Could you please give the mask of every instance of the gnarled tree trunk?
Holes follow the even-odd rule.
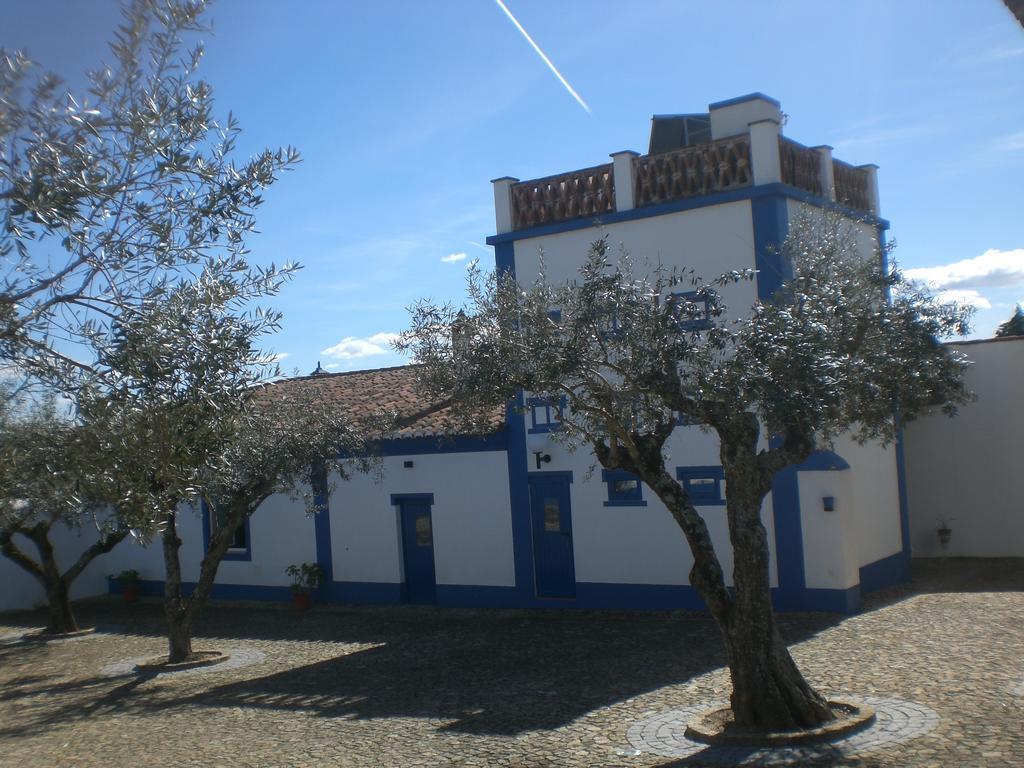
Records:
[[[224,527],[211,535],[208,549],[201,563],[199,577],[192,593],[187,598],[183,594],[179,552],[182,542],[176,531],[176,512],[169,512],[165,518],[166,523],[163,534],[163,547],[166,573],[165,590],[165,614],[168,624],[168,661],[173,664],[189,660],[192,656],[192,634],[196,617],[205,605],[212,591],[219,565],[230,546],[234,532],[269,494],[268,490],[253,496],[242,494],[230,501]]]
[[[733,689],[731,703],[735,724],[777,730],[814,726],[835,718],[824,699],[806,682],[789,653],[777,627],[771,603],[768,538],[760,517],[761,502],[771,487],[771,472],[759,468],[757,449],[759,429],[754,415],[742,414],[724,435],[720,428],[721,452],[728,493],[726,508],[734,559],[733,590],[727,589],[722,570],[705,524],[679,482],[666,471],[658,441],[642,447],[641,460],[620,459],[620,466],[635,473],[658,495],[686,536],[694,559],[689,581],[701,594],[724,639]]]
[[[41,521],[34,526],[0,531],[0,551],[39,581],[46,593],[49,616],[46,633],[59,634],[74,632],[79,630],[70,602],[70,588],[74,581],[95,558],[108,552],[128,535],[128,529],[120,529],[106,533],[96,542],[86,549],[66,572],[61,574],[53,545],[49,538],[52,522]],[[18,548],[12,537],[15,532],[23,534],[32,541],[39,553],[39,563],[33,560]]]

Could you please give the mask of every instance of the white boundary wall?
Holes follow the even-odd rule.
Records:
[[[0,555],[0,611],[29,609],[46,604],[45,592],[38,581],[6,557]],[[63,573],[84,549],[96,541],[98,536],[94,528],[70,529],[59,523],[51,530],[51,540],[55,546],[58,565]],[[72,600],[104,594],[107,590],[106,576],[113,571],[109,554],[97,558],[89,565],[72,585],[71,596]],[[20,548],[34,560],[38,560],[38,551],[32,542],[16,534],[14,538]],[[132,546],[126,541],[118,545],[114,552],[119,548]]]
[[[914,556],[1024,557],[1024,472],[1021,467],[1022,445],[1024,438],[1024,336],[950,345],[967,355],[974,364],[966,373],[967,384],[977,395],[979,400],[961,407],[958,415],[951,419],[939,412],[924,416],[905,428],[905,449],[911,528],[911,545]],[[953,533],[947,549],[940,546],[937,533],[940,520],[947,520]]]

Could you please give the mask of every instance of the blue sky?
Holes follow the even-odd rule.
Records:
[[[319,361],[334,371],[401,363],[388,347],[388,337],[407,325],[406,307],[420,297],[457,300],[463,295],[465,266],[471,259],[494,260],[485,238],[495,230],[490,179],[507,175],[527,179],[603,163],[614,150],[646,151],[651,114],[705,111],[708,103],[759,90],[779,100],[789,117],[785,134],[807,145],[831,144],[840,160],[878,164],[881,202],[902,267],[977,304],[976,336],[987,338],[1024,298],[1024,32],[998,0],[728,1],[505,0],[507,6],[590,109],[585,111],[526,41],[495,0],[460,0],[291,3],[268,0],[220,0],[210,10],[215,32],[203,36],[208,51],[200,73],[212,83],[221,115],[232,109],[245,130],[239,149],[247,154],[266,146],[296,145],[305,160],[269,191],[252,247],[258,261],[298,260],[305,268],[274,302],[285,314],[284,329],[271,341],[285,368],[309,372]],[[26,49],[35,60],[71,80],[109,56],[105,43],[119,16],[114,1],[6,0],[0,47]]]

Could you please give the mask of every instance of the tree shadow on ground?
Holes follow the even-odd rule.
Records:
[[[338,645],[338,655],[264,676],[215,685],[198,693],[182,696],[125,688],[123,678],[117,695],[87,679],[57,686],[64,692],[78,684],[80,694],[1,731],[12,737],[54,723],[95,716],[99,711],[150,715],[180,708],[219,707],[298,711],[327,718],[423,718],[438,721],[438,728],[462,733],[507,735],[562,726],[592,711],[661,687],[680,684],[724,665],[722,645],[715,624],[704,615],[628,614],[498,611],[450,611],[429,609],[334,613],[332,630],[301,638],[310,642],[357,643],[371,646],[355,650]],[[782,619],[784,635],[796,643],[835,623],[841,617],[821,614]],[[25,696],[48,692],[46,686],[27,682],[18,688]],[[205,638],[201,646],[215,645]]]
[[[424,718],[437,721],[439,729],[462,733],[508,735],[566,725],[585,714],[650,691],[686,682],[725,665],[721,641],[713,621],[704,614],[440,609],[403,606],[384,608],[329,608],[299,615],[283,609],[221,604],[207,611],[196,631],[198,647],[216,647],[218,639],[236,645],[248,639],[330,644],[328,658],[303,664],[300,650],[294,668],[218,685],[214,675],[204,691],[183,696],[165,688],[157,694],[124,682],[97,678],[57,684],[53,703],[13,722],[2,731],[13,736],[52,723],[64,723],[105,711],[146,715],[177,708],[218,707],[298,711],[327,718]],[[867,597],[864,608],[869,611],[924,593],[948,589],[932,571],[942,566],[915,563],[915,582]],[[800,642],[842,621],[844,616],[825,614],[786,614],[779,617],[781,631],[790,644]],[[126,633],[162,637],[162,615],[158,603],[135,608],[125,627]],[[976,589],[1010,588],[1022,578],[1012,562]],[[120,606],[102,602],[84,607],[84,618],[116,622]],[[20,677],[18,696],[32,697],[47,693],[47,682]],[[0,648],[0,655],[37,653],[37,649],[19,645]],[[978,582],[976,578],[946,579],[965,588]],[[325,655],[314,647],[310,654]]]

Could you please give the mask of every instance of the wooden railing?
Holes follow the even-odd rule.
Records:
[[[613,167],[611,163],[568,173],[514,184],[511,188],[512,220],[513,228],[517,230],[589,216],[596,217],[604,213],[615,211],[615,192]]]
[[[805,190],[819,196],[823,194],[821,179],[821,155],[816,151],[789,139],[779,136],[779,147],[781,170],[781,178],[783,183]]]
[[[870,212],[871,208],[868,190],[868,174],[864,170],[838,160],[833,160],[833,169],[836,201],[855,209]]]

